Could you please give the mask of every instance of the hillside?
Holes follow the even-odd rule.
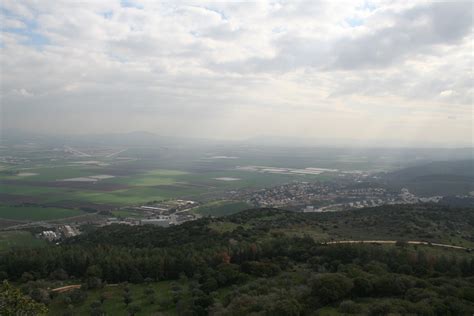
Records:
[[[66,311],[73,315],[125,315],[129,314],[146,315],[156,313],[186,315],[314,315],[411,313],[416,314],[472,314],[474,310],[474,262],[472,254],[465,250],[426,245],[411,245],[402,241],[426,241],[472,248],[474,244],[474,209],[455,209],[430,205],[403,205],[334,213],[295,213],[273,209],[255,209],[220,218],[206,218],[170,228],[121,226],[117,225],[94,229],[59,246],[13,250],[0,256],[0,274],[39,302],[47,304],[52,316]],[[326,243],[337,240],[342,241],[358,240],[398,241],[396,245],[377,243],[363,244],[344,244]],[[69,284],[79,284],[82,288],[62,293],[47,290]]]
[[[427,164],[405,168],[385,175],[384,180],[387,184],[393,187],[405,187],[414,193],[421,196],[448,195],[468,194],[474,191],[474,160],[460,160],[458,161],[438,161]]]

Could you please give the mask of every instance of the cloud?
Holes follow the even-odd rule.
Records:
[[[446,142],[469,142],[472,138],[472,43],[473,37],[472,8],[470,2],[309,1],[213,2],[191,1],[176,2],[136,1],[57,1],[3,0],[1,11],[1,75],[2,126],[34,130],[84,132],[84,125],[90,132],[105,131],[146,130],[164,134],[233,138],[252,137],[259,133],[291,136],[306,135],[317,136],[329,134],[332,138],[365,137],[382,133],[380,137],[388,139],[395,125],[400,138],[419,137],[421,128],[423,136]],[[436,128],[426,122],[436,122]],[[456,117],[455,123],[447,117]]]

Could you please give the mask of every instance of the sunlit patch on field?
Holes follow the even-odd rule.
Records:
[[[240,178],[226,177],[217,177],[219,178],[214,178],[214,180],[225,181],[236,181],[241,180]]]
[[[96,175],[94,176],[84,177],[80,177],[65,179],[60,180],[60,181],[71,182],[95,182],[101,180],[113,178],[116,176],[108,175]]]
[[[38,175],[38,173],[26,172],[21,172],[16,175],[20,177],[25,177],[34,176]]]

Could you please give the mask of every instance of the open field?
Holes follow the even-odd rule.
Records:
[[[0,205],[0,218],[10,219],[15,220],[32,220],[36,221],[43,220],[48,220],[71,217],[80,215],[85,213],[78,210],[48,207],[43,207],[33,206],[29,207],[25,206],[17,206],[13,207],[9,206],[4,206]]]
[[[169,169],[161,168],[159,163],[151,161],[102,159],[93,164],[67,161],[47,164],[43,161],[40,166],[14,169],[10,168],[9,172],[0,174],[0,181],[2,188],[0,195],[0,218],[30,220],[44,220],[79,215],[77,210],[84,206],[100,210],[140,204],[155,200],[182,198],[192,199],[205,202],[217,198],[227,191],[243,188],[261,188],[286,183],[297,180],[302,181],[327,180],[327,175],[277,174],[252,172],[236,169],[235,165],[227,165],[222,170],[221,159],[213,165],[198,163],[195,167],[179,169]],[[234,202],[219,204],[207,206],[198,210],[203,214],[226,215],[247,208],[247,204]],[[38,205],[47,207],[23,208],[25,203]],[[234,181],[222,181],[230,178]]]
[[[0,252],[10,249],[14,248],[18,248],[29,247],[27,248],[45,246],[49,243],[43,240],[35,238],[30,232],[26,231],[9,231],[7,232],[0,232]]]
[[[379,158],[386,153],[374,151],[369,154],[346,152],[335,149],[300,149],[296,152],[289,153],[287,149],[276,148],[228,147],[187,146],[163,147],[108,148],[104,146],[61,146],[65,151],[58,150],[59,146],[47,149],[37,145],[3,148],[4,155],[18,157],[20,163],[6,164],[0,174],[0,205],[9,206],[23,206],[31,204],[55,208],[78,209],[85,207],[100,210],[112,210],[121,207],[171,199],[192,199],[204,204],[224,198],[227,192],[242,189],[258,189],[298,181],[324,181],[334,179],[334,173],[320,173],[323,169],[356,170],[366,169],[363,165],[368,164],[383,169],[385,165],[394,166],[395,161]],[[229,214],[242,209],[243,205],[230,204],[223,207],[207,205],[208,210],[198,209],[204,214]],[[244,166],[267,166],[271,170],[288,170],[288,172],[260,172],[253,170],[245,170]],[[56,211],[53,216],[64,216]],[[301,169],[305,172],[289,172]],[[22,218],[36,220],[29,218],[18,215]],[[85,152],[88,156],[80,156]],[[45,218],[42,214],[37,218]]]

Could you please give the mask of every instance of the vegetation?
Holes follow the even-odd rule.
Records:
[[[207,215],[220,216],[224,216],[233,214],[250,208],[250,205],[244,202],[236,201],[216,201],[204,205],[199,207],[194,210],[195,212],[205,216]]]
[[[390,313],[434,315],[461,315],[474,313],[474,259],[471,253],[462,250],[437,248],[433,246],[413,246],[401,241],[394,245],[354,244],[325,244],[325,237],[346,239],[350,236],[381,238],[384,229],[388,238],[402,237],[410,223],[405,221],[407,214],[413,214],[413,222],[426,230],[414,230],[408,235],[414,239],[423,239],[425,231],[434,230],[430,239],[434,242],[445,242],[451,239],[464,244],[472,243],[473,213],[468,209],[452,209],[421,205],[384,207],[343,213],[323,214],[294,213],[271,209],[252,210],[217,219],[206,218],[171,228],[147,227],[134,227],[115,225],[95,230],[56,247],[11,250],[0,257],[0,275],[20,285],[23,293],[42,303],[47,304],[53,313],[70,309],[79,314],[148,315],[157,312],[182,315],[245,315],[250,314],[275,315],[302,315],[316,313],[381,315]],[[46,289],[70,283],[82,284],[82,288],[60,294],[49,293]],[[374,222],[379,229],[361,233],[362,221]],[[323,232],[324,234],[295,235],[296,227]],[[455,236],[447,234],[450,229]]]
[[[33,206],[0,206],[0,218],[10,219],[15,220],[47,220],[70,217],[85,214],[79,210],[68,209],[62,208],[49,207]]]
[[[437,161],[426,164],[401,169],[386,175],[385,180],[387,185],[398,188],[405,187],[415,194],[423,196],[432,196],[436,195],[451,196],[468,194],[474,190],[474,160],[445,161]]]
[[[0,315],[9,316],[23,315],[27,316],[47,315],[48,310],[44,304],[38,303],[34,300],[29,297],[22,294],[20,290],[10,285],[7,281],[3,281],[3,283],[0,287]]]
[[[26,231],[6,231],[4,232],[0,232],[0,252],[5,251],[9,249],[22,248],[27,248],[46,246],[48,242],[35,238],[30,232]]]

